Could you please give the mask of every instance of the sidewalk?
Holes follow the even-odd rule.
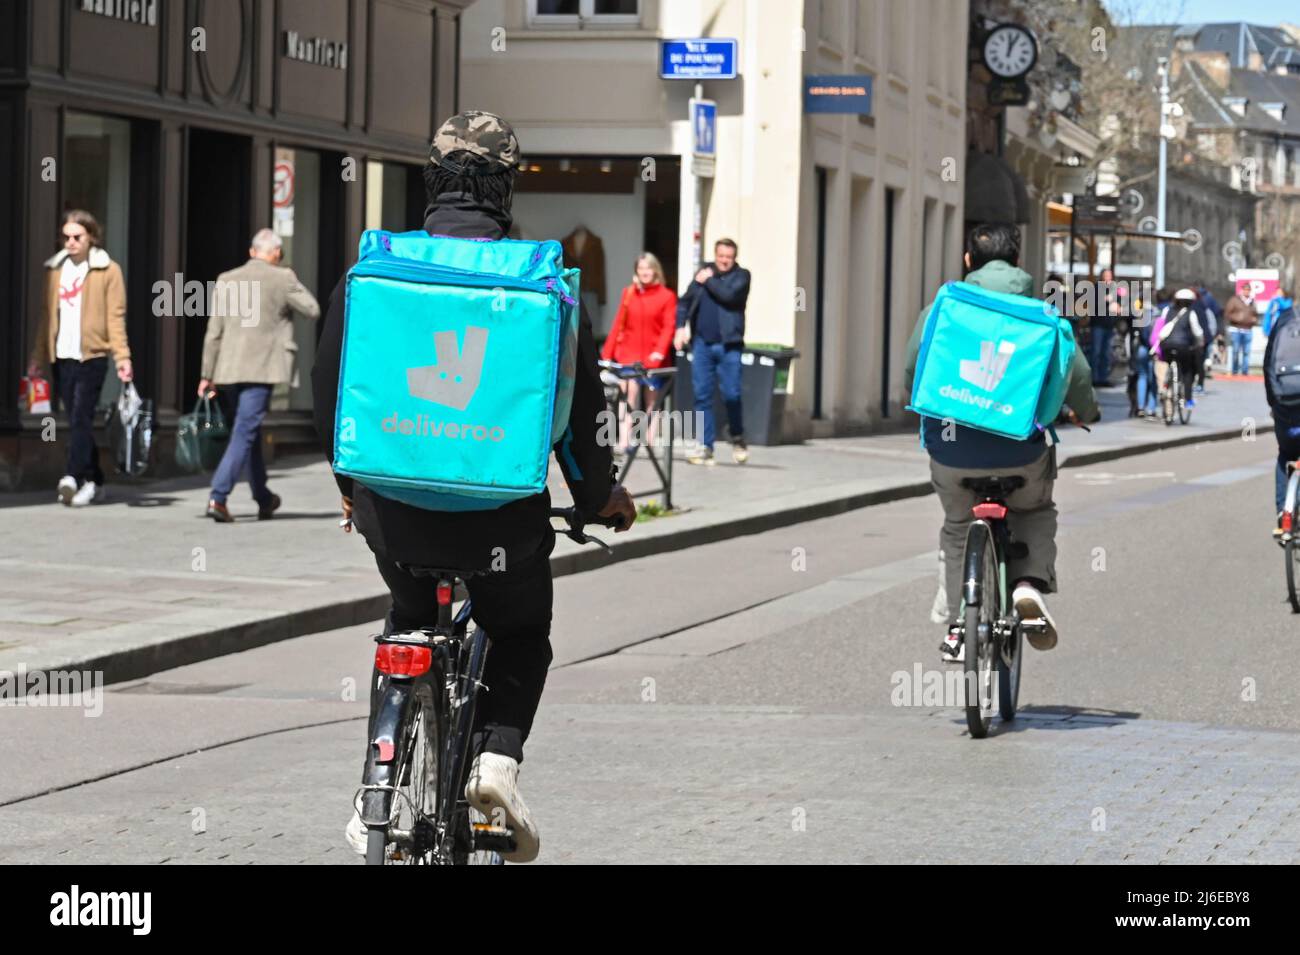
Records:
[[[258,522],[245,484],[230,498],[237,525],[217,525],[203,516],[207,495],[206,478],[196,477],[135,485],[110,484],[107,503],[76,511],[54,504],[54,490],[0,496],[0,670],[101,669],[105,682],[114,682],[296,636],[378,619],[387,607],[386,593],[362,538],[338,530],[338,493],[323,459],[300,457],[275,462],[269,482],[286,503],[274,521]],[[674,460],[674,500],[683,513],[642,523],[626,534],[599,533],[615,547],[613,555],[560,538],[552,560],[556,575],[579,572],[608,562],[674,550],[930,492],[927,456],[912,433],[815,440],[799,445],[752,448],[748,465],[731,465],[728,445],[719,444],[719,465],[705,470]],[[1104,420],[1089,433],[1065,428],[1059,453],[1062,466],[1079,466],[1165,447],[1240,436],[1252,418],[1259,441],[1272,442],[1271,424],[1260,383],[1215,379],[1199,402],[1190,425],[1172,427],[1129,419],[1122,387],[1101,392]],[[656,484],[649,462],[637,460],[628,483],[633,493]],[[554,466],[552,492],[558,506],[568,501]]]

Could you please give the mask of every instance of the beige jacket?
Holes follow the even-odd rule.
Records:
[[[89,268],[82,293],[81,324],[81,352],[83,361],[110,355],[118,367],[131,359],[125,320],[126,304],[124,281],[121,270],[104,249],[92,246],[88,256]],[[65,249],[43,263],[48,270],[46,300],[36,337],[31,361],[38,365],[48,364],[54,360],[60,317],[58,292],[62,265],[69,254]]]
[[[321,313],[318,301],[300,284],[292,269],[254,258],[243,265],[218,277],[211,303],[201,365],[201,377],[217,385],[240,383],[282,384],[295,380],[297,344],[293,336],[293,313],[297,312],[310,319],[318,319]]]

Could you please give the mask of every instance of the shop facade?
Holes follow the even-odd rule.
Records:
[[[284,239],[285,261],[323,304],[353,259],[362,228],[418,228],[425,199],[420,173],[435,126],[457,109],[460,15],[468,0],[20,0],[0,8],[0,132],[11,144],[0,159],[0,305],[6,312],[0,350],[0,491],[52,484],[60,474],[62,449],[41,440],[42,418],[18,413],[13,401],[32,346],[43,298],[44,261],[58,249],[61,211],[85,207],[102,222],[105,248],[123,268],[127,290],[127,324],[138,386],[160,409],[159,470],[164,474],[176,416],[189,408],[197,386],[206,316],[178,314],[161,299],[243,263],[252,232],[269,225]],[[265,437],[272,446],[314,443],[309,380],[319,323],[298,319],[298,382],[277,389]],[[111,376],[104,397],[117,393]]]

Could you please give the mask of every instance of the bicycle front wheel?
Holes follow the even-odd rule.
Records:
[[[968,729],[972,738],[981,739],[987,736],[992,719],[995,642],[995,625],[1000,616],[1000,583],[996,551],[989,525],[982,521],[975,521],[968,533],[964,562],[965,580],[973,582],[973,591],[967,594],[964,640],[965,654],[965,711]]]
[[[1023,656],[1023,635],[1018,620],[1012,631],[997,648],[995,664],[1000,716],[1003,721],[1010,721],[1014,719],[1018,704]]]

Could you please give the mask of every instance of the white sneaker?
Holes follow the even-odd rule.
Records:
[[[959,638],[960,631],[959,627],[953,627],[947,633],[941,646],[941,656],[944,662],[951,663],[964,663],[964,643]]]
[[[1050,650],[1057,644],[1058,636],[1055,623],[1047,609],[1043,597],[1035,587],[1022,582],[1016,586],[1013,592],[1013,604],[1023,623],[1027,624],[1024,630],[1025,636],[1033,647],[1038,650]]]
[[[70,475],[65,475],[59,481],[57,487],[57,499],[66,506],[69,506],[77,490],[77,483],[75,478]]]
[[[91,481],[87,481],[71,496],[70,507],[83,507],[102,500],[105,495],[102,487]]]
[[[538,855],[540,844],[539,833],[517,787],[519,763],[511,757],[485,751],[474,759],[465,792],[470,803],[486,816],[489,822],[499,823],[503,810],[505,825],[513,830],[516,843],[516,851],[501,854],[506,861],[520,863],[533,861]]]
[[[350,848],[359,855],[365,856],[367,851],[368,833],[368,828],[362,820],[359,811],[354,808],[354,813],[345,830],[345,839]]]

